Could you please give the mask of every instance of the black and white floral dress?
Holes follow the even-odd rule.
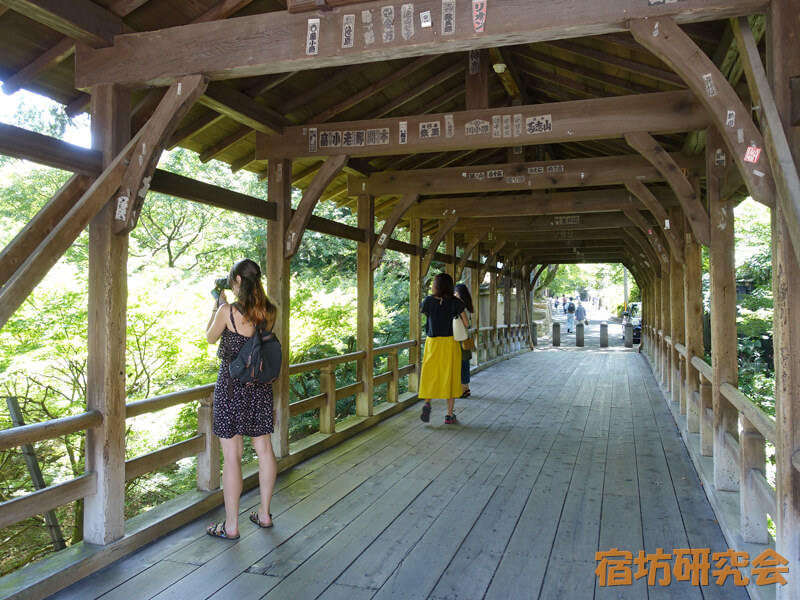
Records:
[[[237,356],[248,337],[238,333],[234,319],[232,306],[230,318],[234,331],[225,328],[221,336],[217,355],[222,359],[214,392],[213,413],[213,433],[221,438],[231,438],[236,435],[255,437],[273,433],[273,394],[271,384],[243,384],[229,375],[229,362]]]

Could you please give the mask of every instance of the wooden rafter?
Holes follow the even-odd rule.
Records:
[[[722,133],[730,152],[744,178],[749,192],[754,199],[768,206],[774,205],[775,185],[769,160],[760,160],[758,155],[764,148],[764,139],[750,117],[750,111],[746,108],[733,88],[713,63],[678,26],[672,19],[666,17],[651,21],[632,20],[629,24],[631,31],[638,42],[647,48],[677,72],[703,103],[718,129]],[[697,235],[691,216],[688,212],[693,232]]]
[[[675,193],[691,226],[692,232],[701,244],[708,246],[710,242],[710,227],[708,215],[703,208],[698,195],[686,176],[681,172],[680,168],[672,158],[649,133],[640,132],[625,135],[626,141],[660,171]]]
[[[91,0],[72,0],[68,3],[61,0],[3,0],[4,4],[13,10],[54,30],[74,40],[93,46],[108,46],[113,44],[115,37],[123,32],[123,23],[121,18]]]
[[[151,118],[142,129],[143,134],[134,156],[120,185],[119,192],[116,202],[115,221],[114,229],[117,234],[129,232],[136,226],[141,208],[148,190],[155,169],[169,137],[177,125],[205,90],[209,80],[202,74],[180,78],[173,83]]]
[[[406,212],[419,198],[419,194],[407,194],[395,203],[391,214],[385,221],[381,231],[374,243],[372,248],[371,259],[371,268],[374,270],[379,266],[392,234],[395,228],[401,220]]]
[[[284,258],[290,258],[296,254],[310,217],[322,194],[328,186],[339,173],[348,160],[348,156],[335,156],[327,159],[304,192],[303,197],[290,222],[286,232],[286,246],[284,250]]]
[[[637,226],[640,231],[644,234],[654,250],[661,260],[662,266],[669,265],[669,253],[665,248],[661,241],[660,237],[657,232],[644,218],[638,210],[630,209],[623,212],[630,221]]]

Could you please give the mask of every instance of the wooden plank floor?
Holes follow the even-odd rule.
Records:
[[[421,424],[416,406],[279,476],[273,507],[275,528],[259,530],[246,519],[258,498],[252,491],[243,498],[239,541],[227,542],[204,535],[205,523],[224,517],[221,507],[52,597],[59,599],[299,599],[463,599],[748,598],[746,590],[730,585],[695,586],[673,581],[668,587],[648,586],[645,577],[628,586],[598,587],[594,552],[616,548],[634,553],[700,547],[723,552],[727,547],[674,423],[643,357],[629,350],[579,351],[563,348],[530,352],[474,375],[471,400],[457,400],[458,426],[443,426],[444,401],[434,401],[431,424]]]

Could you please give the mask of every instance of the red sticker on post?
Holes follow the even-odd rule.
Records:
[[[473,0],[472,4],[473,14],[473,26],[475,32],[482,33],[484,29],[486,18],[487,0]]]
[[[743,158],[744,162],[756,163],[758,162],[762,149],[754,146],[748,146],[745,154]]]

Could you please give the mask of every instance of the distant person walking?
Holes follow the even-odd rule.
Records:
[[[454,283],[450,274],[440,273],[434,278],[431,295],[425,298],[421,305],[421,312],[427,316],[426,337],[419,387],[418,397],[426,400],[421,412],[421,420],[427,423],[430,419],[431,407],[430,400],[436,398],[445,398],[447,402],[447,413],[444,424],[455,424],[457,420],[454,411],[454,397],[462,395],[461,378],[461,345],[453,339],[453,320],[460,317],[467,327],[466,305],[454,295]]]
[[[467,398],[471,396],[470,383],[470,363],[472,356],[472,350],[464,350],[462,347],[461,362],[461,375],[462,393],[460,398]],[[455,288],[454,295],[463,302],[466,308],[467,320],[471,321],[470,316],[474,311],[472,299],[468,287],[464,284],[458,284]],[[469,330],[469,325],[466,326]]]
[[[588,325],[588,321],[586,315],[586,310],[579,299],[575,311],[575,316],[576,322],[584,322],[585,325]]]
[[[565,295],[563,295],[561,301],[562,306],[564,314],[568,313],[567,312],[567,299]]]
[[[569,297],[569,302],[566,306],[567,320],[567,333],[573,332],[575,327],[575,315],[576,307],[573,301],[573,297]]]

